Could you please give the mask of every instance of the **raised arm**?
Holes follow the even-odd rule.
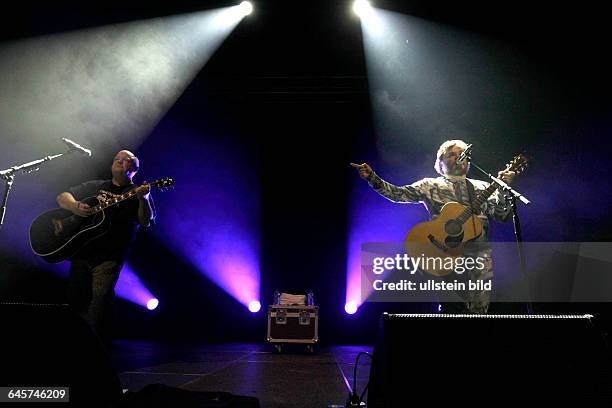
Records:
[[[358,170],[360,177],[367,181],[374,190],[384,197],[393,202],[400,203],[415,203],[423,201],[424,196],[423,192],[419,189],[417,183],[403,186],[396,186],[381,179],[372,169],[367,163],[357,164],[351,162],[351,166]]]

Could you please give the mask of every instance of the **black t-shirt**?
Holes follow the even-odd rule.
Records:
[[[89,242],[78,251],[71,259],[87,260],[89,263],[96,264],[107,261],[117,261],[121,263],[125,260],[130,244],[134,239],[139,228],[138,213],[139,201],[133,197],[103,210],[110,221],[110,228],[107,233]],[[137,187],[134,183],[124,186],[116,186],[109,180],[92,180],[67,189],[77,201],[81,201],[89,197],[95,197],[101,194],[111,197],[115,195],[120,195]]]

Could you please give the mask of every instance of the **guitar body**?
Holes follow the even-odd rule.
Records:
[[[405,239],[404,244],[409,254],[413,257],[437,258],[441,259],[458,257],[462,255],[465,243],[479,237],[482,233],[483,228],[482,223],[476,216],[471,215],[463,225],[455,220],[468,208],[456,202],[449,202],[444,205],[439,216],[435,219],[427,222],[419,223],[410,230]],[[420,269],[433,275],[442,276],[449,274],[453,270],[445,269],[438,262],[431,262]]]
[[[88,217],[80,217],[67,210],[61,209],[54,209],[39,215],[32,223],[29,230],[30,244],[34,253],[40,256],[48,262],[55,263],[67,260],[88,242],[108,232],[111,223],[103,210]],[[92,207],[98,205],[99,201],[94,196],[81,201]]]

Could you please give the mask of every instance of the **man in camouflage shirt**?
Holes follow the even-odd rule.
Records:
[[[467,179],[466,175],[470,166],[466,160],[458,165],[457,160],[461,154],[467,147],[466,143],[460,140],[448,140],[443,143],[438,150],[434,167],[441,176],[436,178],[425,178],[409,185],[397,186],[382,180],[367,163],[357,164],[351,163],[359,172],[360,177],[366,180],[379,194],[393,202],[400,203],[421,203],[425,205],[432,219],[438,218],[442,208],[447,202],[458,202],[469,207],[470,196],[466,179],[473,185],[475,196],[487,188],[489,183],[479,180]],[[488,245],[489,235],[489,216],[499,221],[506,221],[510,214],[510,209],[501,193],[497,190],[483,204],[477,217],[483,222],[483,232],[475,241],[473,246],[467,245],[464,255],[485,258],[485,267],[477,272],[477,276],[470,277],[488,282],[492,277],[491,251]],[[487,313],[490,301],[489,291],[470,292],[469,298],[463,303],[443,303],[444,312],[463,313]],[[515,175],[513,171],[501,171],[497,176],[509,184]]]

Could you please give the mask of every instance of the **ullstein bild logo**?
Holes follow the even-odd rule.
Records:
[[[385,282],[379,279],[373,281],[373,289],[377,291],[461,291],[490,291],[492,288],[492,281],[470,280],[466,283],[455,280],[451,282],[430,280],[418,282],[403,279],[397,282]]]

